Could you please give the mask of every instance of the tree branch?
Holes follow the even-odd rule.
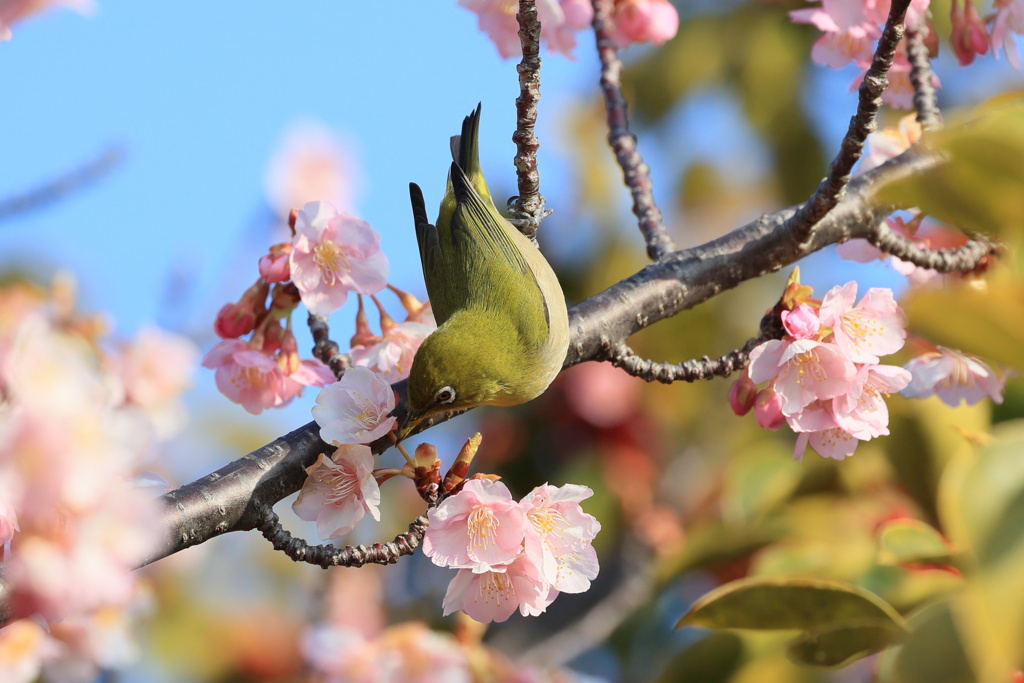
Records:
[[[514,157],[519,195],[510,199],[508,205],[514,224],[525,235],[535,242],[540,223],[551,211],[545,209],[545,203],[539,189],[539,173],[537,165],[537,154],[540,144],[534,133],[537,117],[537,104],[540,98],[540,75],[541,60],[539,53],[541,26],[538,17],[535,0],[519,0],[519,10],[517,18],[523,55],[517,69],[519,76],[520,93],[516,100],[517,127],[512,137],[518,151]]]
[[[58,200],[90,184],[108,173],[123,160],[125,150],[116,145],[110,147],[92,161],[46,184],[19,195],[0,201],[0,220],[7,219],[19,214],[39,208]]]
[[[608,141],[623,172],[624,180],[634,200],[632,209],[647,245],[648,256],[654,261],[677,249],[663,223],[663,217],[653,197],[653,188],[648,166],[643,160],[636,146],[636,137],[629,129],[627,103],[622,93],[620,79],[622,67],[609,27],[611,0],[592,0],[594,12],[592,24],[596,38],[597,51],[601,62],[601,73],[600,84],[605,102],[609,132]]]
[[[928,31],[927,27],[921,29],[907,30],[907,52],[911,67],[910,79],[915,91],[914,103],[917,114],[916,118],[923,131],[941,127],[941,118],[937,104],[937,95],[932,83],[932,72],[930,58],[923,31]]]
[[[802,243],[808,239],[818,224],[842,199],[849,183],[853,166],[860,159],[867,136],[877,128],[876,116],[882,104],[881,95],[888,85],[887,75],[895,56],[896,48],[904,33],[903,21],[911,0],[893,0],[883,31],[876,48],[872,62],[859,88],[857,112],[851,118],[848,130],[841,143],[839,152],[831,163],[826,177],[808,200],[787,222],[787,228],[792,231],[793,239]]]

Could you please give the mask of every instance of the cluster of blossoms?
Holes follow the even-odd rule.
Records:
[[[958,405],[961,399],[974,404],[987,395],[1000,402],[1003,380],[979,360],[942,348],[913,359],[904,367],[880,364],[880,358],[902,349],[906,338],[905,317],[888,289],[871,288],[855,306],[857,284],[853,282],[832,288],[820,302],[810,298],[811,290],[793,280],[784,295],[781,319],[786,335],[780,340],[771,340],[753,349],[746,373],[735,382],[730,393],[730,405],[738,416],[753,410],[759,426],[776,430],[786,423],[797,434],[796,456],[800,458],[809,444],[822,457],[842,459],[853,454],[859,442],[888,434],[888,409],[884,398],[900,391],[904,396],[918,398],[938,394],[948,405]]]
[[[458,569],[458,573],[450,583],[444,599],[444,614],[460,610],[479,622],[504,621],[517,609],[526,617],[541,614],[560,592],[579,593],[588,590],[599,569],[596,553],[591,543],[602,526],[594,517],[583,512],[579,503],[594,494],[588,487],[567,484],[559,488],[546,484],[536,488],[519,502],[514,501],[507,487],[501,482],[480,478],[466,481],[458,493],[448,498],[427,514],[430,524],[423,543],[424,552],[436,565]]]
[[[452,486],[453,493],[428,513],[430,525],[424,540],[424,552],[438,565],[460,569],[450,585],[444,601],[445,615],[460,609],[479,622],[504,621],[518,608],[524,616],[541,614],[560,592],[585,592],[598,571],[597,557],[591,543],[601,526],[592,516],[583,513],[579,503],[593,494],[588,488],[572,485],[539,487],[517,503],[503,483],[484,478],[474,478]],[[371,449],[365,445],[387,434],[394,427],[396,419],[388,416],[395,406],[395,398],[388,381],[364,367],[353,367],[338,381],[322,391],[313,410],[323,440],[337,446],[332,455],[322,454],[307,471],[308,476],[292,508],[302,520],[315,521],[320,539],[336,539],[351,531],[367,513],[379,521],[380,483],[398,474],[413,478],[414,468],[375,469]],[[440,466],[431,447],[424,445],[417,449],[417,464],[425,471],[437,470]],[[478,435],[469,441],[456,462],[467,469],[479,443]]]
[[[812,59],[816,63],[838,69],[852,62],[865,71],[870,64],[875,44],[879,38],[890,7],[890,0],[822,0],[819,7],[791,11],[790,16],[794,22],[811,24],[823,32],[812,48]],[[983,20],[973,0],[953,0],[950,11],[951,27],[950,44],[960,64],[968,65],[978,56],[991,52],[996,58],[1004,48],[1008,61],[1016,70],[1023,68],[1014,35],[1024,35],[1024,0],[995,0],[992,13]],[[890,87],[883,95],[883,99],[892,106],[908,109],[912,108],[913,88],[909,81],[910,66],[905,46],[901,41],[889,75]],[[906,24],[909,29],[922,31],[932,55],[938,52],[938,44],[934,29],[930,24],[928,15],[930,0],[913,0],[906,16]],[[859,78],[854,81],[854,88],[861,82]],[[938,86],[938,81],[933,76],[933,85]]]
[[[660,45],[675,36],[678,30],[679,18],[675,7],[667,0],[614,0],[611,19],[614,27],[612,37],[618,47],[623,48],[632,43],[649,42]],[[541,24],[541,39],[551,51],[571,57],[576,45],[575,33],[589,28],[593,19],[593,8],[591,0],[537,0],[538,18]],[[519,26],[516,18],[518,3],[505,0],[460,0],[458,4],[478,14],[479,28],[491,38],[503,59],[521,55],[521,44],[518,36]]]
[[[180,395],[188,385],[198,353],[191,341],[155,328],[145,329],[136,338],[118,346],[104,345],[102,319],[74,315],[71,288],[59,280],[51,294],[21,283],[0,289],[0,536],[13,613],[30,616],[0,629],[0,680],[15,682],[35,680],[43,671],[47,680],[92,680],[99,669],[125,665],[135,657],[131,617],[147,594],[130,573],[150,550],[157,509],[152,492],[143,485],[155,477],[139,472],[160,441],[181,427]]]
[[[819,302],[810,298],[809,288],[792,283],[785,299],[793,306],[780,314],[786,334],[783,339],[769,341],[753,349],[746,375],[737,381],[731,394],[734,411],[742,415],[753,407],[757,421],[763,428],[776,429],[786,423],[798,434],[796,453],[799,458],[808,444],[822,456],[839,459],[852,455],[860,441],[888,434],[888,411],[883,398],[904,388],[910,382],[911,374],[901,367],[879,364],[879,357],[891,354],[903,347],[906,335],[904,315],[887,289],[870,289],[856,306],[857,283],[834,288]],[[766,382],[768,386],[758,391],[755,385]]]
[[[318,359],[300,359],[291,323],[292,314],[300,302],[315,316],[326,317],[345,304],[350,292],[371,296],[380,311],[381,335],[372,334],[361,297],[349,355],[353,364],[367,367],[395,382],[408,376],[413,355],[427,335],[436,327],[429,305],[421,305],[414,297],[387,284],[388,262],[380,247],[380,236],[363,220],[336,210],[329,202],[308,202],[302,210],[293,211],[289,223],[293,230],[293,240],[272,246],[258,262],[260,278],[236,302],[227,304],[219,311],[213,328],[222,339],[203,359],[202,366],[216,370],[216,385],[225,396],[254,414],[289,403],[306,386],[325,386],[336,380],[332,372]],[[397,293],[408,316],[401,324],[391,318],[374,295],[386,287]]]

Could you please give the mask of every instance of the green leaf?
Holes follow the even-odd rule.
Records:
[[[906,564],[949,564],[951,560],[950,550],[939,532],[924,522],[913,519],[899,519],[883,524],[878,533],[879,552],[878,563],[891,565]]]
[[[993,431],[994,440],[977,455],[965,451],[948,469],[943,481],[941,501],[942,520],[954,543],[965,550],[974,563],[966,574],[968,578],[956,614],[962,625],[961,634],[982,680],[992,680],[1024,662],[1024,582],[1021,570],[1024,562],[1024,420],[1000,423]]]
[[[905,207],[916,206],[925,212],[970,232],[981,232],[1020,237],[1024,232],[1024,203],[1020,199],[1024,192],[1024,106],[1018,103],[992,112],[970,122],[925,135],[922,139],[921,146],[948,157],[949,162],[886,185],[878,190],[877,197],[883,203],[892,203]]]
[[[950,601],[946,601],[927,606],[909,619],[910,633],[904,644],[889,651],[884,655],[879,673],[879,683],[919,683],[923,681],[949,683],[975,683],[976,679],[966,655],[957,628]]]
[[[854,660],[879,651],[889,646],[903,641],[907,634],[902,628],[890,623],[870,621],[862,624],[853,624],[812,634],[806,633],[795,640],[788,646],[788,654],[794,661],[815,666],[840,667]]]
[[[852,584],[838,581],[798,577],[751,577],[735,581],[715,589],[698,600],[676,625],[689,625],[719,628],[776,629],[799,629],[811,632],[819,632],[852,623],[860,624],[873,622],[890,623],[902,628],[906,627],[902,617],[889,605],[873,594]]]
[[[906,631],[905,621],[892,607],[873,594],[851,584],[837,581],[792,577],[753,577],[732,582],[713,591],[697,601],[676,626],[684,625],[763,630],[798,629],[804,632],[789,645],[789,656],[799,662],[820,666],[838,666],[901,641]]]
[[[744,647],[741,639],[736,634],[725,632],[717,632],[700,639],[677,654],[661,672],[655,683],[675,683],[679,681],[699,681],[703,683],[726,683],[739,666],[744,654]]]

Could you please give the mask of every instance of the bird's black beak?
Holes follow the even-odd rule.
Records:
[[[399,442],[402,441],[410,435],[415,428],[423,419],[424,415],[420,413],[410,411],[405,414],[404,419],[400,419],[400,425],[396,432],[396,437]]]

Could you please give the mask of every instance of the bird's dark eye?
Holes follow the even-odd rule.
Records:
[[[434,402],[438,404],[447,405],[453,403],[456,395],[454,389],[450,386],[445,386],[436,392],[434,398]]]

